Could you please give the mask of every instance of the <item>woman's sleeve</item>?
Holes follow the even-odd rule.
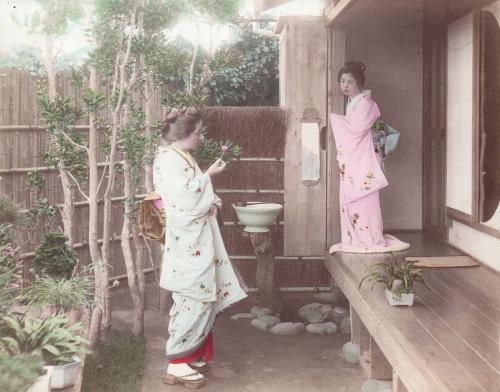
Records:
[[[220,197],[216,194],[214,194],[214,201],[213,203],[220,209],[222,209],[222,201]]]
[[[157,182],[160,188],[159,190],[163,199],[167,194],[168,196],[164,203],[168,216],[168,212],[181,212],[196,217],[200,217],[206,215],[214,203],[215,194],[213,190],[211,179],[207,173],[203,173],[196,176],[192,177],[192,170],[186,170],[166,154],[158,159],[158,170],[157,175],[160,179]]]
[[[373,123],[377,120],[380,115],[380,112],[377,104],[370,99],[366,98],[358,102],[353,110],[346,116],[334,114],[331,115],[332,124],[332,128],[341,127],[346,131],[354,135],[358,135],[363,134],[372,127]]]

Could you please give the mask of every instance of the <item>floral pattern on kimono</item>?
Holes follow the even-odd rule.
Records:
[[[186,170],[188,162],[181,154],[170,148],[160,148],[155,160],[153,173],[155,190],[161,195],[166,215],[165,243],[160,280],[160,287],[173,292],[174,303],[172,307],[167,346],[167,358],[172,359],[183,357],[196,350],[204,341],[211,329],[217,313],[247,296],[240,282],[240,278],[230,262],[215,217],[208,214],[213,204],[221,206],[221,200],[214,192],[209,175],[201,171],[196,163]],[[217,266],[218,260],[225,260],[228,262]],[[222,288],[227,295],[221,297],[219,294]]]
[[[380,114],[377,104],[372,101],[368,92],[363,92],[350,101],[346,110],[346,115],[331,114],[331,122],[337,149],[337,159],[339,167],[340,176],[339,197],[341,221],[342,243],[331,246],[330,254],[338,251],[367,253],[372,252],[382,252],[406,249],[409,245],[396,239],[395,237],[383,234],[383,224],[380,207],[379,190],[388,185],[387,180],[381,168],[379,160],[374,148],[371,135],[371,127]]]

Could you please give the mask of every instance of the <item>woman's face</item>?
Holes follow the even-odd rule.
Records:
[[[179,142],[183,147],[184,148],[188,150],[194,150],[202,142],[204,138],[201,132],[203,125],[201,120],[196,124],[196,128],[194,132],[193,132],[187,137],[179,141]]]
[[[341,77],[340,82],[340,87],[343,93],[347,96],[351,97],[355,96],[360,93],[360,89],[356,81],[352,75],[348,73],[344,73]]]

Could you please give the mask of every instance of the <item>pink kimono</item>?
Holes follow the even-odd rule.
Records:
[[[391,235],[384,235],[378,191],[389,184],[381,168],[378,155],[375,151],[371,135],[371,127],[380,115],[377,104],[371,100],[369,92],[363,92],[355,97],[348,103],[345,116],[331,113],[332,126],[337,148],[337,159],[340,171],[340,183],[339,194],[342,237],[342,242],[334,245],[330,248],[330,254],[340,251],[358,253],[370,253],[396,251],[406,249],[410,246]]]

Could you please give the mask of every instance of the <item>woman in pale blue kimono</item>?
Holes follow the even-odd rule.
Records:
[[[170,145],[159,147],[154,164],[154,181],[155,191],[160,194],[166,214],[166,231],[160,283],[161,287],[172,292],[173,305],[170,311],[169,336],[166,347],[166,355],[169,362],[167,374],[163,376],[163,381],[168,384],[182,383],[189,388],[197,388],[205,384],[206,380],[202,373],[213,354],[213,344],[212,329],[216,315],[227,307],[247,296],[227,255],[216,220],[217,208],[221,206],[221,200],[213,191],[211,177],[220,174],[225,168],[225,163],[220,159],[210,166],[206,172],[202,172],[189,152],[197,147],[204,137],[201,135],[202,123],[199,111],[191,108],[186,111],[173,111],[168,114],[165,122],[164,135]]]

